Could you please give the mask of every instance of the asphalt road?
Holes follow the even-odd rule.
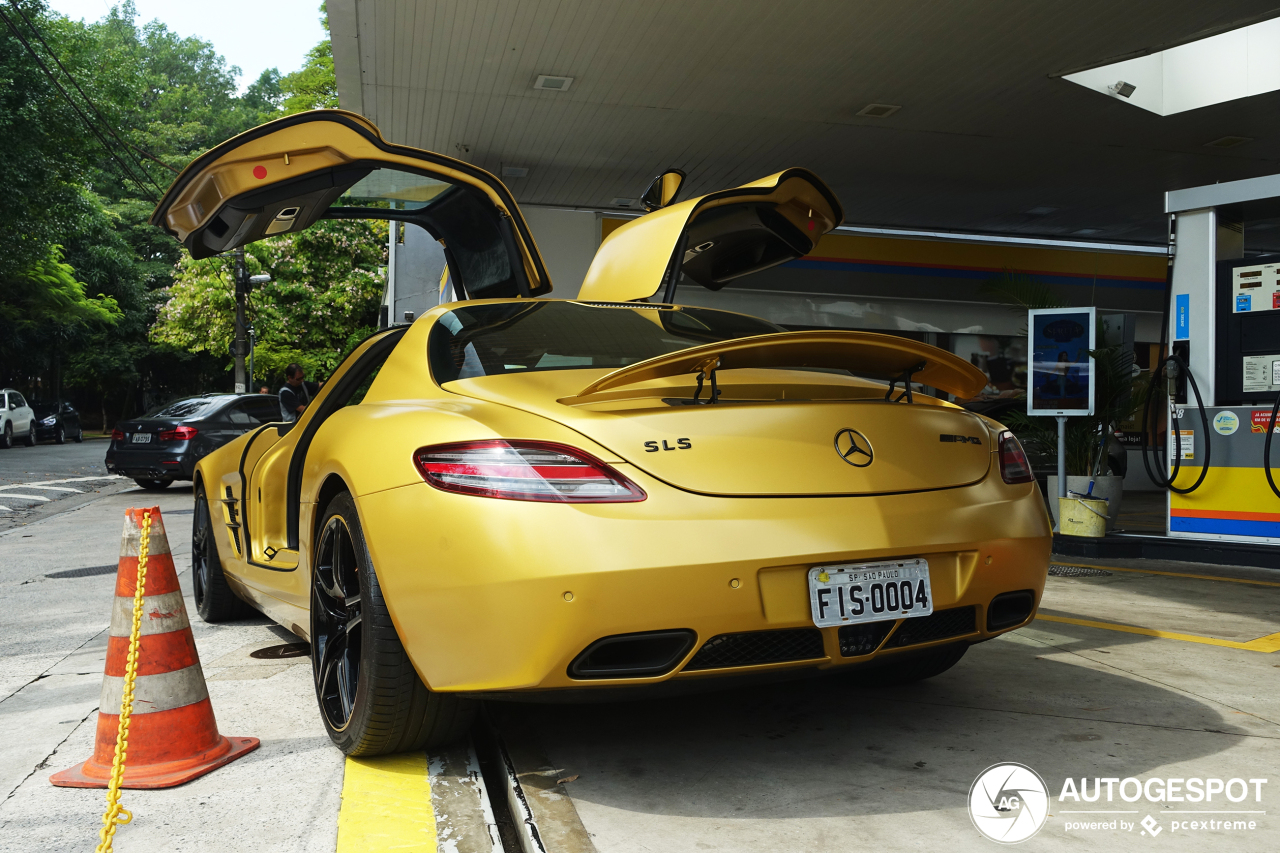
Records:
[[[52,514],[73,508],[89,499],[134,485],[131,480],[107,474],[104,463],[108,440],[87,438],[84,442],[59,445],[49,442],[27,447],[19,443],[9,450],[0,450],[0,531],[24,525]]]

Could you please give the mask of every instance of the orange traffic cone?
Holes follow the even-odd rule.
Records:
[[[258,738],[229,738],[219,735],[159,509],[151,508],[151,524],[135,687],[122,787],[137,789],[165,788],[183,784],[243,756],[260,745]],[[49,779],[55,786],[107,788],[111,774],[121,706],[136,587],[141,529],[145,509],[129,509],[126,514],[93,757],[82,764],[55,774]]]

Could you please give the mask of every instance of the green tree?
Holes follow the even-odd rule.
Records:
[[[256,289],[250,299],[250,318],[257,336],[255,373],[260,377],[277,377],[291,360],[305,365],[312,374],[329,374],[354,344],[374,330],[383,290],[386,255],[387,223],[375,220],[322,220],[304,231],[270,238],[246,246],[246,261],[251,274],[269,273],[273,281]],[[195,261],[185,254],[151,333],[152,341],[181,351],[211,353],[226,361],[234,334],[234,259],[228,254]]]
[[[106,423],[161,398],[225,385],[227,348],[192,348],[149,334],[177,276],[186,286],[189,260],[172,237],[147,222],[156,201],[180,169],[211,146],[281,114],[286,97],[312,97],[314,107],[336,103],[327,40],[311,52],[304,68],[287,79],[271,68],[237,95],[238,72],[204,40],[180,37],[158,22],[140,22],[133,0],[125,0],[96,22],[73,21],[48,10],[45,0],[0,2],[0,134],[6,145],[0,160],[0,241],[0,380],[42,397],[73,385],[82,410],[102,406]],[[347,305],[340,296],[369,273],[364,258],[326,267],[319,244],[299,256],[316,268],[307,286],[322,294],[317,298],[280,291],[280,304],[302,318],[311,310],[339,312],[331,323],[310,320],[299,342],[324,341],[371,322],[364,295]],[[258,354],[295,347],[282,337]],[[266,293],[256,299],[269,309],[276,297]],[[112,317],[90,319],[96,305]],[[282,272],[281,289],[295,280]],[[28,313],[31,305],[43,306],[43,313]]]
[[[279,82],[284,95],[282,112],[287,115],[314,109],[337,108],[339,104],[330,38],[326,38],[308,52],[306,61],[301,69],[286,76]],[[322,26],[327,34],[329,30],[326,6],[323,2],[320,7]]]

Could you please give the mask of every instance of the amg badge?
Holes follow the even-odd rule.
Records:
[[[965,443],[977,445],[982,445],[981,438],[974,436],[967,436],[952,434],[939,434],[940,442],[949,443]]]

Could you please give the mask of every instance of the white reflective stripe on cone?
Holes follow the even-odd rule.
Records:
[[[120,557],[139,557],[141,530],[130,515],[126,515],[122,536]],[[170,548],[164,528],[163,523],[158,515],[153,515],[150,532],[148,553],[153,555],[158,554],[171,554]]]
[[[176,709],[199,702],[208,696],[206,684],[200,665],[196,663],[191,666],[171,672],[149,675],[140,675],[135,677],[133,715]],[[124,680],[123,676],[105,676],[101,690],[99,711],[102,713],[119,715],[123,698]]]
[[[153,596],[144,596],[140,635],[148,635],[166,633],[189,628],[190,624],[181,592],[176,590],[172,592]],[[133,615],[133,598],[117,596],[114,601],[110,625],[110,637],[130,637]]]

